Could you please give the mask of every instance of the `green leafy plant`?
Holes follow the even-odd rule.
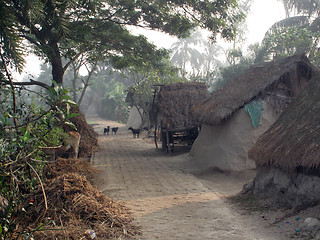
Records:
[[[32,102],[24,101],[25,89],[18,90],[16,96],[16,115],[14,116],[10,96],[11,92],[4,87],[0,89],[1,97],[3,108],[0,114],[0,200],[0,230],[0,239],[11,239],[16,237],[19,220],[19,216],[24,213],[25,209],[32,201],[30,194],[35,189],[42,185],[42,180],[43,170],[49,158],[39,147],[54,146],[62,145],[68,143],[68,136],[63,129],[64,124],[75,126],[68,120],[76,114],[70,114],[70,105],[74,103],[68,95],[68,89],[65,89],[55,83],[51,86],[43,96],[46,106],[37,106]],[[31,236],[33,234],[24,228],[23,233]],[[41,220],[37,224],[41,225]],[[14,123],[13,119],[18,120]]]

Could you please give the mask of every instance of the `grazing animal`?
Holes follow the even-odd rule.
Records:
[[[107,132],[107,135],[109,135],[110,127],[111,126],[107,126],[107,128],[104,128],[104,134],[105,136]]]
[[[72,132],[68,132],[70,138],[67,146],[62,146],[62,145],[54,147],[40,147],[38,148],[42,149],[45,153],[50,154],[50,160],[55,160],[57,156],[63,157],[67,157],[78,158],[78,156],[80,140],[81,137],[79,133],[74,131],[70,131]]]
[[[72,155],[70,155],[74,158],[78,158],[79,147],[81,135],[77,132],[75,131],[71,131],[70,133],[69,131],[70,139],[70,143],[69,143],[71,147],[71,151]]]
[[[129,127],[128,130],[131,130],[133,134],[133,138],[139,138],[140,130],[141,129],[134,129],[131,127]]]
[[[120,127],[113,127],[112,129],[112,133],[116,134],[119,128]]]

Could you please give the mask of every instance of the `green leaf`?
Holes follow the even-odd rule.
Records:
[[[77,113],[73,113],[69,114],[66,118],[69,119],[73,117],[79,116],[81,114]]]
[[[7,112],[5,114],[4,112],[4,117],[11,118],[13,118],[13,115],[12,115]]]
[[[23,141],[26,142],[29,138],[30,140],[30,132],[28,131],[26,131],[23,137]]]

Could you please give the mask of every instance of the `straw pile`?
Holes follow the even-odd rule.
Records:
[[[35,231],[33,235],[35,239],[91,239],[87,232],[94,231],[95,235],[95,239],[104,239],[117,238],[136,239],[136,236],[140,233],[138,228],[132,224],[133,219],[128,210],[122,205],[108,198],[91,185],[86,176],[90,177],[95,171],[88,162],[83,160],[69,159],[67,160],[59,159],[57,165],[50,166],[49,174],[47,175],[47,179],[44,184],[48,208],[45,212],[45,203],[44,196],[40,188],[31,195],[32,200],[32,204],[25,208],[27,212],[22,215],[20,228],[25,229],[36,229],[42,221],[44,227],[39,231]]]
[[[209,93],[205,84],[198,82],[184,82],[182,83],[176,83],[162,86],[157,98],[158,106],[159,120],[161,120],[163,125],[172,128],[185,128],[198,126],[200,123],[196,122],[191,113],[191,108],[199,103],[209,97]]]

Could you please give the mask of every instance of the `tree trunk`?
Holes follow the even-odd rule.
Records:
[[[73,101],[76,102],[77,100],[77,95],[76,86],[77,88],[76,82],[78,78],[79,74],[78,75],[78,70],[75,65],[76,64],[72,63],[73,67],[73,76],[72,85]]]
[[[90,72],[89,70],[89,73],[85,82],[82,83],[84,83],[84,87],[82,91],[81,95],[77,103],[80,107],[81,104],[86,91],[89,85],[90,78],[91,78],[95,70],[98,63],[97,61],[96,61],[93,66],[91,70]],[[88,71],[88,68],[87,69]]]
[[[57,43],[53,44],[52,44],[51,48],[53,51],[53,53],[50,59],[50,62],[52,66],[52,76],[54,81],[58,84],[63,84],[63,79],[64,71],[62,65],[62,59],[60,53],[59,48]]]

